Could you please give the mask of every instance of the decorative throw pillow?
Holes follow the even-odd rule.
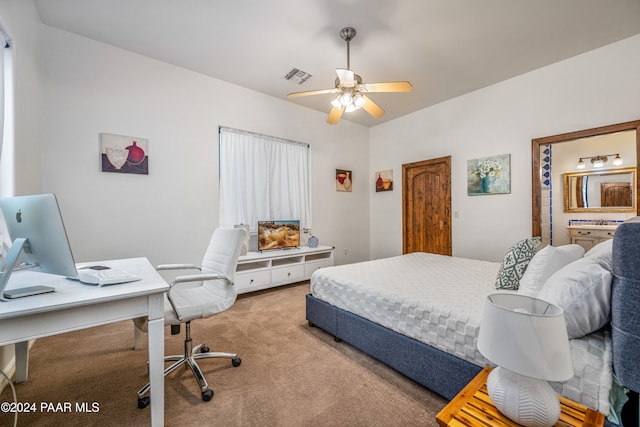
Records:
[[[604,267],[598,259],[591,257],[584,257],[566,266],[552,275],[543,286],[537,298],[541,299],[558,306],[563,309],[568,335],[570,339],[582,337],[601,328],[609,321],[610,309],[612,273]]]
[[[512,246],[506,253],[502,262],[496,281],[496,289],[506,289],[517,290],[521,279],[529,263],[533,257],[542,247],[541,237],[532,237],[534,238],[523,239]]]
[[[519,283],[518,293],[532,297],[536,297],[549,277],[554,273],[570,263],[579,259],[584,255],[584,248],[576,243],[557,247],[548,245],[535,254],[525,271]]]

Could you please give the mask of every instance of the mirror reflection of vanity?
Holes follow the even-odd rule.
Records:
[[[618,223],[632,216],[640,215],[637,202],[639,182],[636,166],[640,153],[640,120],[536,139],[532,140],[532,236],[541,236],[545,244],[561,245],[571,243],[570,227],[591,238],[596,234],[601,238],[611,238]],[[584,160],[584,169],[578,169],[579,160],[595,158],[609,154],[607,161],[598,168],[593,161]],[[624,160],[623,165],[613,165],[611,153],[619,154]],[[604,205],[602,192],[605,192]],[[590,235],[584,234],[591,231]]]

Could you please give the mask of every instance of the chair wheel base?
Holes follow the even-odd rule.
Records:
[[[213,396],[214,393],[213,390],[209,389],[203,392],[202,393],[202,400],[205,401],[210,401]]]
[[[139,398],[138,399],[138,407],[139,409],[143,409],[150,405],[150,397],[146,396],[145,397]]]
[[[235,368],[236,367],[240,366],[241,362],[241,359],[239,358],[235,358],[233,359],[232,360],[232,364]]]

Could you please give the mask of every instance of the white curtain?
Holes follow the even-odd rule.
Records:
[[[6,98],[5,84],[10,83],[10,79],[5,82],[5,68],[10,66],[11,62],[10,39],[0,27],[0,197],[6,196],[7,190],[5,187],[9,186],[13,180],[12,174],[14,166],[8,167],[8,159],[2,162],[3,145],[5,130],[5,118],[9,104]],[[6,229],[4,219],[0,213],[0,259],[3,259],[7,252],[10,245],[10,241]]]
[[[10,41],[7,35],[0,29],[0,104],[0,162],[2,158],[4,126],[6,102],[5,97],[5,80],[4,76],[5,72],[5,67],[8,61],[4,60],[10,55],[9,43]]]
[[[219,132],[220,210],[220,227],[230,227],[236,224],[248,224],[253,231],[257,230],[257,221],[270,220],[300,220],[301,228],[311,228],[309,159],[309,145],[229,128],[221,127]]]

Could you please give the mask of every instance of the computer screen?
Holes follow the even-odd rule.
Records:
[[[18,239],[27,239],[23,246],[18,259],[19,264],[16,268],[26,269],[37,272],[73,277],[77,276],[75,264],[56,197],[52,194],[33,195],[4,198],[0,198],[0,207],[10,239],[13,243]]]

